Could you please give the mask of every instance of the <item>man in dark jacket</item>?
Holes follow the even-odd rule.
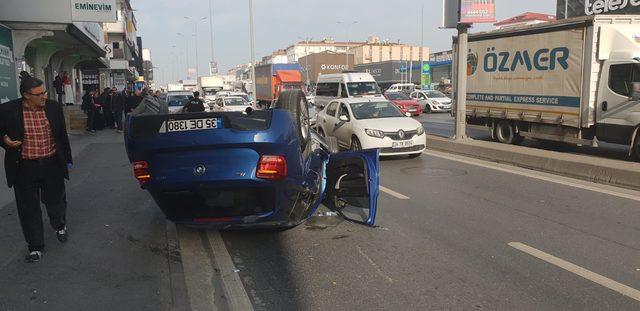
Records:
[[[67,205],[64,179],[69,179],[69,170],[72,166],[72,157],[70,145],[66,130],[65,120],[61,104],[47,99],[47,93],[41,80],[33,78],[23,72],[20,88],[22,98],[3,104],[0,109],[0,144],[6,151],[4,164],[8,186],[14,188],[17,208],[24,236],[28,244],[29,252],[25,259],[28,263],[40,260],[44,246],[44,234],[40,203],[44,203],[51,225],[56,232],[58,240],[63,243],[67,241],[66,212]]]
[[[142,91],[138,90],[134,90],[126,100],[126,108],[124,112],[129,113],[138,107],[138,105],[142,102],[143,98]]]
[[[183,107],[182,112],[201,112],[205,111],[205,108],[203,100],[199,98],[200,94],[197,90],[196,92],[193,93],[193,98]]]
[[[117,133],[122,133],[123,129],[123,120],[124,116],[126,99],[125,90],[118,92],[117,88],[113,87],[111,91],[112,95],[111,96],[111,101]]]

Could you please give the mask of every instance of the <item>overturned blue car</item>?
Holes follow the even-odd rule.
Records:
[[[300,224],[314,215],[321,204],[350,221],[373,226],[376,214],[379,180],[378,150],[367,150],[352,152],[338,152],[335,139],[321,137],[309,126],[308,103],[302,91],[286,91],[268,110],[256,110],[249,108],[243,112],[208,112],[169,114],[165,103],[148,98],[128,117],[125,133],[126,148],[136,178],[142,188],[148,191],[169,220],[179,224],[217,228],[290,228]]]

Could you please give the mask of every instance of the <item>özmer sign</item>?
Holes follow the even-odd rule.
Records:
[[[585,15],[590,15],[607,13],[611,13],[623,10],[629,7],[640,7],[640,0],[586,0],[585,7]]]

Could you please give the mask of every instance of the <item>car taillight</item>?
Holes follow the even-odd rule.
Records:
[[[145,161],[137,161],[133,163],[134,174],[139,183],[141,187],[143,187],[149,182],[151,178],[151,174],[149,170],[149,164]]]
[[[284,156],[262,155],[260,159],[256,176],[258,178],[272,180],[279,180],[283,179],[287,177],[287,164]]]

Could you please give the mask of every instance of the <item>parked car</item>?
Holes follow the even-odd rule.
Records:
[[[413,157],[419,157],[426,148],[426,136],[423,126],[417,121],[405,115],[396,105],[382,98],[350,98],[334,100],[326,108],[318,113],[316,126],[320,135],[328,137],[337,137],[339,147],[356,151],[366,149],[379,148],[381,156],[406,155]]]
[[[168,106],[169,113],[181,113],[182,109],[189,101],[193,94],[192,92],[180,91],[169,91],[166,96],[166,102]]]
[[[408,113],[413,116],[418,116],[422,114],[423,110],[421,105],[417,101],[412,99],[404,93],[396,92],[391,93],[387,92],[384,96],[398,107],[404,114]]]
[[[440,91],[434,90],[419,90],[412,93],[410,97],[420,103],[425,113],[436,112],[447,112],[451,111],[452,107],[452,100]]]
[[[386,93],[395,93],[399,92],[404,93],[408,95],[415,91],[417,87],[415,84],[411,83],[398,83],[390,86],[385,92]]]
[[[342,73],[338,74],[332,74],[320,75],[317,82],[314,102],[321,110],[333,100],[339,98],[370,97],[382,97],[382,93],[375,79],[368,73]]]
[[[229,96],[227,97],[216,98],[213,108],[210,110],[215,111],[241,111],[239,112],[246,111],[247,107],[252,107],[247,100],[242,97]]]
[[[133,166],[134,175],[142,188],[147,190],[169,220],[180,224],[218,228],[290,228],[307,220],[315,214],[321,203],[341,216],[354,222],[372,226],[375,220],[379,187],[379,169],[378,150],[367,150],[352,152],[338,152],[334,138],[321,138],[308,124],[308,104],[302,91],[288,91],[283,93],[272,109],[240,112],[204,112],[170,115],[161,113],[153,99],[145,99],[141,105],[152,107],[128,115],[125,140],[128,157]]]

